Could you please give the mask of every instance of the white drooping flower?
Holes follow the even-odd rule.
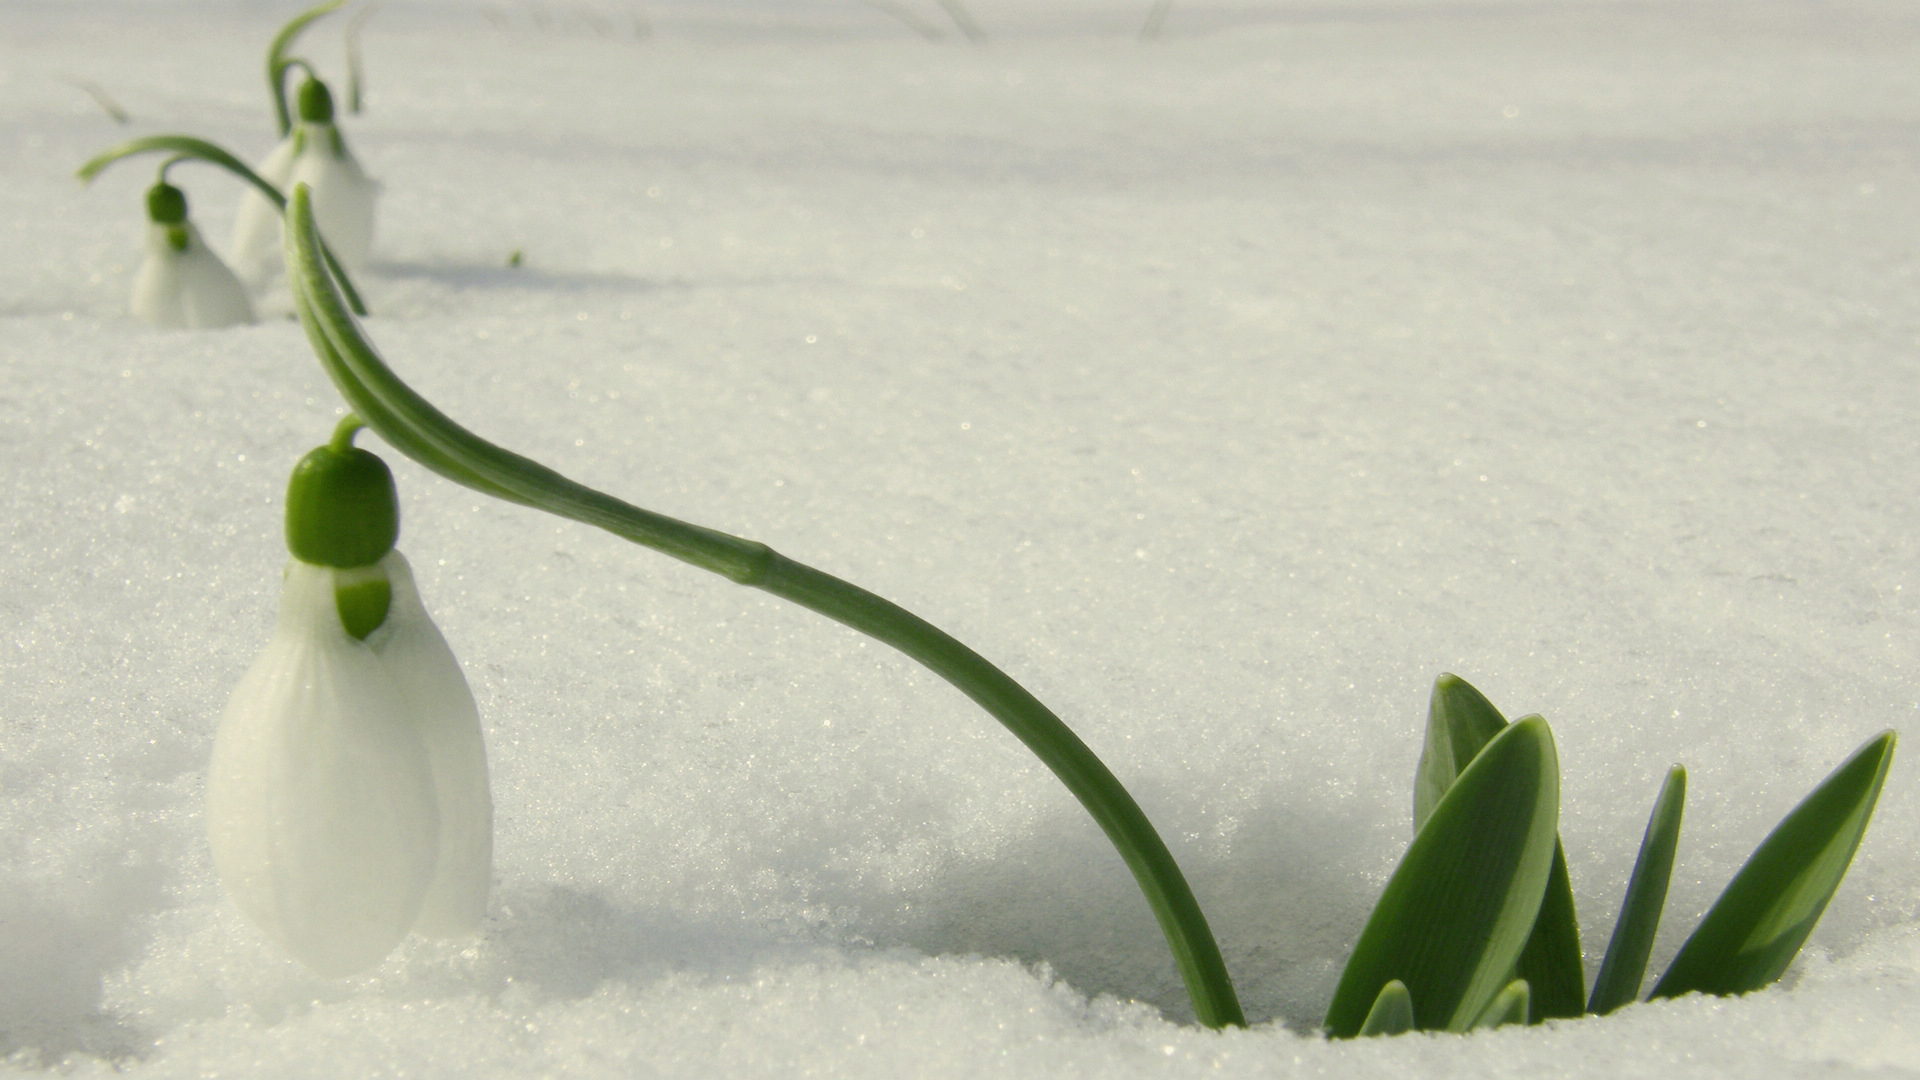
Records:
[[[322,238],[338,260],[351,272],[366,266],[372,242],[374,209],[379,183],[369,178],[350,152],[338,127],[332,121],[331,94],[319,80],[307,79],[298,94],[299,118],[289,134],[254,171],[284,193],[303,182],[310,187],[316,221]],[[235,224],[232,257],[237,270],[256,285],[268,282],[283,264],[281,211],[251,187],[242,196]]]
[[[459,937],[476,931],[484,915],[491,877],[492,813],[487,757],[475,704],[456,658],[422,605],[406,559],[394,551],[381,564],[392,586],[388,619],[366,639],[396,681],[427,752],[439,810],[439,843],[434,876],[413,930],[431,938]]]
[[[153,326],[174,329],[207,329],[254,322],[254,313],[246,291],[234,273],[207,246],[193,223],[187,219],[184,195],[163,181],[148,192],[149,220],[146,238],[146,257],[135,278],[130,304],[130,313]]]
[[[269,643],[235,689],[219,723],[208,781],[207,818],[214,863],[241,911],[286,952],[319,974],[338,978],[377,965],[411,930],[433,937],[456,937],[475,931],[484,915],[491,871],[492,815],[484,744],[472,696],[454,656],[422,605],[405,557],[390,550],[371,565],[339,570],[293,558],[285,572],[278,621]],[[379,623],[359,641],[342,618],[351,593],[384,583],[387,596]],[[296,533],[296,510],[324,500],[295,504],[302,474],[297,469],[289,503],[289,545]],[[308,521],[333,521],[344,501],[323,505]]]

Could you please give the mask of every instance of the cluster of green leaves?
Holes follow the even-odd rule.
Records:
[[[1390,881],[1354,949],[1324,1020],[1331,1037],[1472,1028],[1610,1012],[1638,997],[1671,875],[1685,796],[1685,770],[1670,770],[1655,803],[1609,946],[1590,995],[1586,989],[1571,883],[1558,833],[1559,766],[1551,729],[1537,714],[1509,724],[1485,697],[1450,673],[1436,680],[1414,789],[1415,838]],[[1889,730],[1870,739],[1799,804],[1759,846],[1694,931],[1650,994],[1654,999],[1698,992],[1732,996],[1765,987],[1785,973],[1839,885],[1867,827],[1891,761],[1896,734]]]

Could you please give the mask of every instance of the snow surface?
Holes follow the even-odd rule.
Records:
[[[258,62],[290,3],[10,0],[0,14],[0,423],[6,506],[0,565],[0,1072],[154,1076],[1910,1077],[1920,1068],[1920,785],[1902,756],[1848,881],[1783,986],[1737,1000],[1690,998],[1537,1029],[1330,1044],[1311,1033],[1359,927],[1408,838],[1411,777],[1431,678],[1458,671],[1510,712],[1547,715],[1565,764],[1563,826],[1591,969],[1600,957],[1660,775],[1676,759],[1691,767],[1691,803],[1655,973],[1767,829],[1851,749],[1882,728],[1914,729],[1920,594],[1920,10],[1906,0],[1621,3],[1176,0],[1159,41],[1136,41],[1146,0],[968,0],[989,41],[927,40],[884,5],[849,1],[384,3],[364,32],[370,95],[348,138],[383,189],[367,325],[398,370],[468,427],[643,506],[755,538],[902,602],[998,661],[1070,722],[1133,790],[1169,841],[1212,919],[1254,1026],[1219,1034],[1196,1028],[1145,902],[1079,806],[1005,731],[934,677],[831,622],[588,529],[481,499],[399,460],[406,551],[480,698],[499,808],[496,894],[483,938],[408,945],[369,977],[326,982],[274,954],[219,891],[202,832],[202,783],[216,714],[272,623],[285,473],[341,410],[278,292],[255,328],[159,333],[125,316],[153,158],[76,185],[77,164],[131,134],[192,131],[258,159],[272,143]],[[173,172],[218,247],[239,188],[203,165]],[[314,27],[303,49],[342,87],[339,18]],[[93,82],[133,116],[117,126],[77,83]],[[936,3],[901,2],[928,26],[949,26]]]

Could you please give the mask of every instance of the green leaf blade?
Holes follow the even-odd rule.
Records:
[[[1555,857],[1541,911],[1519,961],[1517,974],[1529,982],[1534,1019],[1578,1017],[1584,1013],[1586,993],[1578,921],[1563,849],[1556,843]],[[1436,679],[1431,697],[1427,730],[1415,781],[1414,823],[1419,830],[1459,773],[1508,722],[1490,700],[1459,676],[1446,672]]]
[[[1516,974],[1530,987],[1531,1023],[1550,1018],[1577,1018],[1585,1013],[1586,991],[1578,921],[1563,845],[1556,838],[1549,875],[1540,910],[1517,965]]]
[[[1739,871],[1684,946],[1650,996],[1654,998],[1673,997],[1695,991],[1720,995],[1744,994],[1776,981],[1791,963],[1837,889],[1866,830],[1890,765],[1897,734],[1887,730],[1861,747],[1784,818]]]
[[[1646,965],[1656,935],[1668,888],[1682,822],[1686,791],[1686,770],[1677,764],[1671,768],[1656,799],[1622,903],[1622,907],[1588,1005],[1588,1012],[1605,1015],[1637,999],[1644,976]]]
[[[1324,1026],[1333,1038],[1357,1035],[1382,987],[1399,979],[1420,1004],[1422,1029],[1466,1030],[1508,982],[1536,918],[1549,876],[1556,837],[1559,796],[1558,762],[1551,732],[1545,721],[1535,716],[1506,727],[1485,746],[1442,798],[1402,859],[1360,937],[1329,1007]]]
[[[1459,774],[1494,736],[1509,723],[1487,698],[1465,680],[1448,672],[1437,677],[1431,696],[1426,736],[1415,777],[1414,827],[1419,831]]]

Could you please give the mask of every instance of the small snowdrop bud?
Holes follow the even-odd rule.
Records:
[[[331,93],[322,81],[308,77],[297,91],[297,121],[290,133],[255,170],[258,174],[285,193],[299,183],[307,183],[312,191],[315,219],[325,242],[348,271],[363,269],[369,256],[373,230],[374,205],[379,185],[368,177],[348,149],[340,129],[335,125]],[[245,191],[236,220],[233,247],[235,266],[255,284],[267,282],[282,265],[281,212],[256,191]]]
[[[328,87],[316,78],[309,77],[304,80],[297,93],[297,114],[301,122],[312,124],[332,124],[334,116],[332,97]]]
[[[130,313],[153,325],[165,328],[205,329],[252,322],[255,318],[245,289],[229,268],[207,248],[188,216],[185,194],[163,180],[148,190],[146,199],[149,221],[146,240],[147,256],[136,276],[130,304]]]
[[[422,605],[407,561],[391,547],[399,524],[391,474],[377,457],[350,445],[357,422],[350,418],[331,442],[300,461],[289,485],[287,535],[292,556],[283,581],[279,619],[267,647],[237,686],[220,721],[209,775],[207,817],[215,866],[240,909],[287,953],[323,976],[345,976],[373,967],[411,931],[442,938],[470,934],[483,918],[491,873],[492,815],[485,750],[474,702],[457,662]]]
[[[187,222],[187,204],[183,191],[163,181],[149,188],[146,198],[149,218],[154,223],[166,225],[180,225]]]

